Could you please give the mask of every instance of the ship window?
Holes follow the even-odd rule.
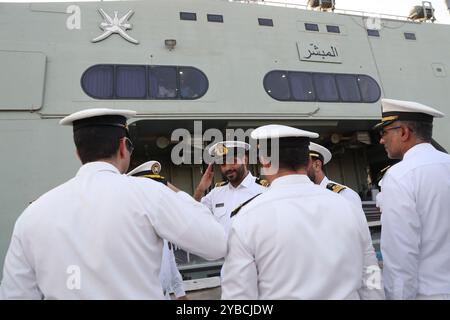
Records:
[[[146,85],[146,66],[116,66],[116,85],[115,90],[117,98],[132,99],[145,99],[147,94]]]
[[[83,89],[86,94],[94,98],[101,99],[109,99],[113,98],[114,94],[114,67],[111,65],[96,65],[86,70],[82,77],[81,84]]]
[[[319,31],[319,26],[316,24],[309,23],[305,23],[305,30],[310,31]]]
[[[340,33],[340,29],[339,26],[329,25],[327,25],[326,28],[327,28],[327,32],[332,33]]]
[[[344,102],[361,102],[361,97],[358,85],[357,77],[354,75],[347,75],[341,74],[343,75],[336,75],[336,81],[341,99]]]
[[[381,95],[381,90],[377,82],[371,77],[366,75],[346,74],[316,73],[296,71],[282,71],[278,70],[267,73],[263,81],[264,88],[269,95],[276,100],[285,101],[312,101],[335,102],[355,102],[372,103],[378,101]]]
[[[318,73],[313,74],[314,87],[316,88],[316,92],[318,100],[321,101],[328,102],[339,101],[339,97],[334,75],[332,74]]]
[[[273,98],[277,100],[285,101],[290,99],[290,91],[288,79],[287,72],[281,71],[274,71],[267,74],[264,79],[264,86],[268,94]]]
[[[372,78],[368,76],[364,75],[358,75],[357,79],[359,86],[363,102],[367,102],[370,103],[378,101],[381,95],[381,91],[379,86],[376,81]]]
[[[208,87],[208,82],[205,75],[197,69],[189,67],[180,67],[178,71],[180,83],[180,95],[182,99],[196,99],[203,95],[207,91]]]
[[[223,17],[222,15],[212,14],[207,14],[207,20],[210,22],[216,22],[223,23]]]
[[[405,39],[410,40],[416,40],[416,36],[415,33],[411,33],[405,32],[404,35]]]
[[[264,26],[269,26],[273,27],[273,21],[272,19],[262,18],[258,18],[258,21],[259,25]]]
[[[195,21],[197,20],[196,13],[186,12],[180,12],[180,20],[184,20]]]
[[[367,32],[368,36],[376,37],[380,37],[379,30],[373,29],[367,29]]]
[[[157,66],[135,65],[94,65],[86,70],[81,77],[81,86],[84,92],[89,96],[95,99],[138,99],[142,100],[153,99],[182,99],[187,100],[200,98],[207,92],[209,84],[206,75],[201,71],[193,67],[181,66]]]
[[[289,72],[289,81],[291,85],[292,95],[294,100],[299,101],[315,101],[316,97],[315,96],[312,77],[311,73],[301,72]]]
[[[170,66],[154,66],[149,68],[149,86],[150,96],[154,99],[172,99],[177,98],[177,72],[176,67]]]

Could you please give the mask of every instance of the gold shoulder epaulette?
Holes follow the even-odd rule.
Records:
[[[230,217],[232,217],[236,215],[242,208],[250,202],[261,194],[262,193],[260,193],[249,199],[240,205],[235,209],[232,211]]]
[[[255,182],[260,185],[264,187],[267,187],[271,184],[267,181],[269,180],[262,179],[260,178],[256,178]]]
[[[227,181],[221,181],[223,182],[219,182],[215,184],[215,187],[219,187],[227,185],[229,182]]]
[[[167,180],[162,176],[158,174],[149,174],[147,175],[142,176],[148,178],[149,178],[157,182],[160,182],[166,185],[167,185]]]
[[[153,179],[164,179],[166,178],[158,174],[149,174],[147,175],[142,176],[148,178]]]
[[[336,183],[328,183],[326,187],[328,189],[336,193],[340,193],[342,190],[346,189],[346,187],[338,184]]]

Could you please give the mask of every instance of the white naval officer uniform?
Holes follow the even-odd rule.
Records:
[[[168,240],[164,240],[162,260],[161,264],[160,277],[160,281],[163,288],[164,295],[167,300],[170,300],[170,293],[174,293],[175,297],[178,298],[186,295],[184,288],[183,280],[181,275],[177,267],[172,244],[169,248]]]
[[[226,254],[226,236],[222,228],[211,215],[208,209],[183,192],[176,193],[160,183],[147,179],[122,175],[116,167],[106,162],[98,161],[84,164],[79,170],[75,177],[43,195],[29,206],[16,221],[10,245],[5,260],[3,278],[0,287],[0,297],[6,299],[164,299],[163,292],[159,278],[163,243],[163,237],[184,249],[211,260],[219,259]],[[129,136],[125,120],[134,115],[135,111],[107,109],[89,109],[77,112],[61,120],[60,124],[74,124],[74,131],[87,126],[100,127],[115,127],[124,130],[124,137]]]
[[[450,299],[450,169],[450,156],[435,149],[431,144],[423,143],[413,147],[405,153],[403,160],[390,168],[382,178],[380,204],[382,229],[381,238],[381,247],[384,268],[383,273],[387,298],[394,299],[412,299],[443,295]]]
[[[115,167],[105,162],[92,162],[82,166],[74,178],[45,194],[29,206],[16,222],[11,244],[6,257],[1,291],[4,298],[17,299],[164,299],[158,276],[161,264],[163,237],[185,249],[209,259],[218,259],[226,253],[225,235],[220,225],[212,218],[208,209],[183,192],[175,193],[163,185],[151,180],[121,175]],[[81,289],[71,289],[66,285],[69,277],[67,270],[72,265],[80,269]]]
[[[325,176],[320,183],[320,187],[321,186],[341,195],[359,208],[362,207],[362,202],[360,197],[355,191],[348,187],[338,183],[330,180]],[[321,160],[323,165],[326,165],[332,158],[332,154],[328,149],[323,146],[316,143],[310,142],[309,148],[310,150],[310,156]]]
[[[367,286],[372,280],[380,281],[380,272],[367,225],[362,209],[354,206],[340,196],[312,183],[306,175],[290,175],[275,179],[266,192],[250,202],[234,217],[229,235],[228,252],[223,269],[224,275],[222,282],[222,299],[229,299],[382,299],[384,295],[382,289],[372,289]],[[371,274],[375,269],[378,275]]]
[[[384,297],[381,282],[381,276],[374,250],[371,242],[369,230],[361,208],[352,205],[342,197],[314,184],[306,175],[292,174],[276,178],[266,192],[248,203],[233,217],[228,243],[228,251],[223,268],[222,299],[375,299]],[[280,138],[279,147],[303,144],[306,149],[310,138],[317,138],[318,134],[290,127],[278,125],[271,125],[258,128],[252,132],[252,139],[267,139]]]
[[[267,188],[257,182],[258,181],[249,171],[247,175],[238,187],[234,187],[232,184],[227,182],[220,184],[214,188],[205,196],[201,199],[201,203],[208,207],[227,233],[231,224],[231,219],[230,217],[233,210],[234,210],[243,203],[253,197],[266,191]]]
[[[212,260],[221,258],[226,252],[226,237],[222,228],[211,215],[208,209],[183,192],[176,193],[159,183],[151,180],[121,175],[115,167],[105,162],[92,162],[82,166],[74,178],[45,194],[31,204],[17,220],[5,262],[1,291],[3,298],[11,299],[164,299],[163,292],[159,278],[163,243],[162,238],[167,239],[188,251]],[[67,273],[73,265],[79,270],[80,288],[71,288],[68,284],[71,274]]]
[[[450,155],[437,151],[430,143],[421,143],[414,146],[404,153],[402,161],[389,168],[381,180],[381,195],[379,199],[382,226],[381,239],[381,250],[383,258],[383,273],[385,281],[385,291],[388,299],[450,299],[450,293]],[[444,118],[443,113],[433,108],[416,102],[387,99],[382,99],[382,121],[374,128],[383,128],[399,121],[414,121],[432,124],[434,117]]]

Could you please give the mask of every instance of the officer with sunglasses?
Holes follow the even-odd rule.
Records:
[[[402,160],[388,169],[381,182],[381,195],[378,199],[381,212],[382,231],[381,236],[381,248],[384,267],[383,274],[386,296],[390,299],[450,299],[450,155],[436,150],[432,143],[433,118],[442,118],[444,114],[435,109],[417,102],[382,99],[382,122],[376,126],[381,136],[380,143],[383,144],[389,158]]]

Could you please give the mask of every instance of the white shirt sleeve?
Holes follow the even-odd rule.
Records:
[[[357,217],[360,218],[360,226],[363,238],[364,254],[362,285],[358,292],[359,295],[362,300],[384,300],[385,296],[383,288],[382,274],[376,256],[372,241],[370,232],[364,213],[360,207],[357,213]]]
[[[5,259],[2,282],[0,286],[0,299],[27,299],[42,300],[43,296],[38,287],[35,273],[26,256],[21,242],[20,221],[20,217],[15,226],[11,242]]]
[[[162,259],[161,267],[160,272],[160,281],[163,288],[166,293],[166,298],[170,299],[169,293],[174,292],[177,298],[185,295],[184,287],[182,277],[177,267],[173,250],[169,249],[169,246],[167,240],[164,240]]]
[[[177,193],[160,184],[160,188],[156,193],[154,188],[149,188],[145,186],[142,190],[147,198],[147,215],[159,236],[175,244],[184,250],[203,257],[209,260],[215,260],[224,257],[227,249],[226,236],[225,232],[221,226],[211,214],[207,207],[196,201],[186,193],[182,192]],[[155,181],[141,179],[152,184]]]
[[[176,297],[178,298],[186,295],[184,288],[182,276],[181,275],[176,264],[175,257],[173,252],[174,251],[169,249],[170,271],[171,277],[170,281],[170,285]]]
[[[212,201],[212,197],[213,193],[212,189],[208,194],[202,197],[200,202],[204,205],[212,212],[213,212]]]
[[[247,247],[243,243],[234,226],[232,226],[230,232],[228,245],[229,249],[222,271],[222,299],[231,299],[254,300],[259,298],[257,280],[257,270],[255,260],[253,255]]]
[[[408,190],[400,183],[390,176],[383,177],[382,192],[383,196],[381,205],[382,209],[381,222],[382,222],[381,243],[381,248],[383,259],[383,275],[385,286],[386,297],[389,299],[415,299],[418,287],[418,281],[417,277],[419,264],[420,232],[420,218],[416,210],[414,200]]]
[[[183,284],[183,278],[178,270],[177,264],[175,260],[175,256],[172,249],[170,249],[166,240],[164,240],[164,245],[163,250],[166,250],[163,254],[163,258],[167,259],[166,263],[164,264],[166,268],[168,268],[168,274],[170,278],[168,282],[170,288],[166,288],[172,290],[177,298],[186,295]]]

